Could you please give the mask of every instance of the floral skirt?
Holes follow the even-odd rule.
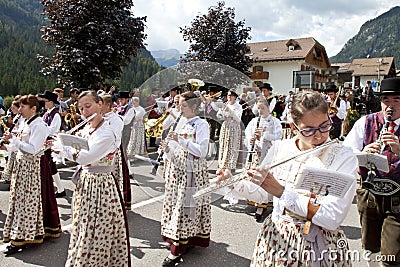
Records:
[[[164,199],[161,223],[161,232],[163,239],[171,244],[171,252],[177,255],[184,253],[188,246],[201,246],[205,247],[209,244],[211,228],[211,200],[209,195],[201,199],[191,201],[192,189],[205,187],[209,184],[206,161],[202,159],[193,159],[193,171],[189,175],[186,167],[187,159],[187,154],[181,150],[168,162],[165,167],[164,173],[165,183],[165,195]],[[187,186],[192,182],[192,186]]]
[[[73,226],[68,251],[66,266],[130,266],[129,238],[128,227],[125,210],[123,206],[121,195],[114,177],[109,173],[90,173],[86,171],[82,171],[80,178],[75,190],[73,198]]]
[[[0,173],[0,179],[4,180],[5,183],[10,183],[12,174],[12,172],[16,158],[16,154],[18,154],[14,151],[9,154],[4,170],[1,172]]]
[[[45,234],[43,222],[43,212],[42,207],[41,184],[40,158],[29,155],[17,154],[12,173],[10,189],[9,208],[8,214],[5,223],[3,233],[3,242],[9,242],[10,240],[13,245],[24,245],[30,243],[42,243]]]
[[[135,122],[132,127],[131,135],[130,138],[129,143],[126,149],[126,150],[128,157],[131,157],[135,155],[142,155],[146,153],[145,142],[146,142],[145,137],[145,133],[144,126],[143,122]]]
[[[235,122],[227,122],[227,121],[222,124],[220,132],[219,143],[218,166],[218,168],[223,169],[235,169],[237,164],[239,153],[241,138],[241,131],[240,124]]]
[[[313,244],[304,237],[303,233],[304,223],[296,223],[283,221],[273,222],[270,215],[266,219],[258,235],[250,266],[254,267],[287,266],[300,266],[343,267],[351,266],[351,259],[348,252],[349,250],[346,238],[344,232],[340,229],[333,231],[326,230],[321,228],[321,234],[324,241],[324,249],[325,253],[320,253],[313,249]],[[321,260],[321,255],[327,257],[325,263]]]

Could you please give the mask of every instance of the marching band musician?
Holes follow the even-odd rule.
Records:
[[[175,122],[181,114],[179,105],[180,95],[176,95],[174,98],[174,106],[166,111],[167,112],[169,112],[169,116],[163,121],[163,138],[165,132],[165,139],[169,131]],[[178,122],[178,124],[176,128],[176,130],[182,128],[178,126],[186,123],[186,120],[181,117]]]
[[[342,123],[344,119],[346,114],[347,108],[346,102],[339,98],[339,89],[333,84],[329,84],[324,90],[324,94],[325,92],[328,97],[329,109],[329,115],[333,123],[333,128],[331,132],[330,133],[330,138],[332,139],[337,138],[339,137],[341,133]]]
[[[50,132],[49,134],[50,136],[54,135],[60,131],[62,122],[61,121],[61,117],[58,109],[54,106],[60,104],[57,98],[58,98],[57,94],[51,92],[46,89],[43,94],[38,95],[41,99],[45,101],[44,106],[46,111],[43,116],[43,120],[48,127]],[[55,163],[51,155],[51,149],[47,149],[44,154],[46,156],[49,163],[52,174],[52,176],[57,187],[56,197],[58,198],[67,196],[64,187],[61,182],[60,175],[58,171]]]
[[[2,181],[3,182],[9,184],[11,181],[11,177],[16,157],[17,151],[15,150],[11,150],[13,151],[8,151],[8,155],[6,163],[4,170],[0,173],[0,177]],[[18,117],[17,121],[16,122],[14,121],[16,118],[17,114],[19,114],[19,109],[20,105],[18,100],[20,96],[16,97],[15,97],[10,107],[11,117],[13,118],[13,124],[14,122],[16,123],[15,124],[13,131],[13,133],[19,133],[22,131],[22,127],[24,124],[25,119],[22,116]]]
[[[114,167],[114,154],[116,146],[116,137],[109,123],[102,117],[101,112],[103,103],[95,91],[83,91],[78,98],[78,107],[82,116],[87,118],[96,113],[97,115],[80,131],[80,135],[88,140],[88,149],[76,150],[71,147],[62,147],[61,155],[70,160],[77,162],[81,167],[76,176],[77,182],[73,197],[73,221],[67,259],[65,266],[130,266],[129,237],[127,220],[122,198],[117,182],[112,174]]]
[[[11,133],[6,133],[4,137],[10,143],[6,150],[18,149],[11,179],[9,205],[9,209],[3,232],[3,241],[11,243],[4,252],[7,256],[21,251],[26,248],[27,244],[38,243],[42,243],[45,237],[59,237],[61,230],[59,216],[49,164],[45,156],[36,154],[43,146],[49,133],[49,129],[37,113],[39,109],[39,101],[37,97],[33,95],[24,95],[19,100],[20,106],[19,111],[26,120],[22,128],[21,136],[15,136]]]
[[[273,89],[271,85],[268,83],[264,83],[260,85],[259,88],[261,92],[261,97],[267,99],[269,103],[269,105],[270,113],[272,114],[276,104],[276,99],[271,93]],[[257,106],[258,105],[254,105],[252,110],[255,115],[258,115]]]
[[[209,89],[209,94],[207,97],[206,92],[207,91],[202,91],[201,94],[200,99],[201,97],[203,103],[202,104],[201,110],[203,110],[204,117],[207,121],[209,123],[210,129],[210,139],[214,140],[215,142],[217,134],[217,132],[219,136],[220,124],[217,120],[217,113],[219,109],[219,107],[214,103],[218,100],[212,96],[219,92],[216,86],[210,86]]]
[[[400,78],[387,78],[382,81],[380,90],[382,111],[366,115],[362,117],[356,122],[344,141],[344,144],[351,147],[355,150],[370,153],[379,153],[383,150],[382,154],[387,157],[390,169],[388,173],[379,172],[379,181],[374,182],[373,188],[366,188],[362,182],[361,187],[357,189],[357,203],[362,230],[362,245],[364,249],[376,253],[380,252],[382,257],[387,260],[382,262],[382,266],[400,266],[400,193],[397,191],[400,187],[400,146],[399,141],[400,131],[399,127],[400,121]],[[362,181],[366,181],[367,173],[365,168],[360,167],[360,173],[362,177]],[[391,122],[387,122],[388,112],[390,110],[394,111],[391,117]],[[382,129],[386,123],[389,123],[389,128],[392,127],[392,131]],[[378,266],[378,263],[369,262],[369,266]],[[389,255],[396,256],[390,260]]]
[[[121,145],[122,134],[124,125],[121,117],[115,112],[113,112],[113,99],[111,95],[107,93],[103,93],[99,95],[101,98],[103,103],[101,111],[105,120],[109,123],[114,134],[116,138],[115,144],[115,148],[114,163],[115,163],[114,176],[118,183],[120,191],[122,194],[126,210],[131,210],[131,204],[132,200],[129,173],[124,154],[122,153],[123,149]]]
[[[70,97],[69,99],[65,101],[65,103],[68,107],[68,114],[69,112],[77,124],[81,119],[81,117],[79,113],[79,110],[75,107],[75,113],[74,115],[72,111],[70,106],[76,106],[77,100],[78,97],[80,92],[79,89],[75,88],[72,88],[70,91]]]
[[[235,169],[237,164],[241,139],[241,127],[240,127],[242,111],[242,107],[236,100],[238,95],[234,90],[229,90],[227,96],[227,101],[224,107],[219,109],[217,113],[217,118],[223,121],[220,132],[219,142],[218,165],[218,169]]]
[[[246,170],[253,167],[257,167],[263,161],[269,150],[272,145],[272,141],[279,140],[282,138],[282,127],[280,121],[276,118],[271,115],[269,109],[268,101],[265,99],[261,99],[257,101],[258,114],[259,113],[259,117],[253,118],[249,123],[245,130],[245,144],[250,153],[254,153],[251,150],[254,142],[254,148],[257,154],[253,154],[252,163],[246,162]],[[261,222],[264,209],[272,205],[272,194],[266,203],[259,203],[248,201],[249,204],[256,207],[255,218],[257,222]],[[247,169],[247,165],[253,165],[248,167]]]
[[[194,200],[193,195],[197,188],[208,185],[206,156],[209,142],[209,127],[207,122],[197,116],[200,105],[200,99],[192,92],[184,92],[180,98],[180,104],[182,116],[187,119],[187,123],[178,131],[171,131],[168,135],[168,146],[165,147],[165,153],[170,163],[164,171],[165,187],[165,193],[161,223],[161,232],[163,240],[170,244],[170,253],[163,261],[162,266],[173,266],[181,260],[182,255],[186,253],[189,248],[195,246],[208,247],[210,242],[211,220],[211,211],[210,198],[207,197],[199,201]]]
[[[152,88],[152,92],[151,93],[146,99],[146,109],[147,109],[152,106],[153,106],[148,115],[148,119],[157,119],[162,115],[157,113],[156,108],[157,107],[156,102],[159,98],[159,90],[156,88]],[[152,136],[150,136],[149,139],[149,146],[152,147],[156,147],[156,137]]]
[[[128,146],[127,151],[128,158],[132,158],[135,155],[142,155],[146,153],[146,147],[145,142],[146,144],[144,125],[143,121],[145,116],[146,112],[144,108],[140,106],[140,101],[138,97],[132,97],[133,108],[135,111],[135,116],[133,122],[131,134]]]
[[[118,113],[122,118],[123,119],[124,127],[122,133],[122,137],[121,142],[125,159],[127,163],[129,171],[129,176],[132,177],[132,171],[131,173],[130,163],[128,159],[127,154],[126,148],[128,147],[130,138],[131,138],[132,127],[134,123],[134,119],[136,115],[135,110],[132,106],[130,102],[130,92],[128,91],[121,91],[120,90],[118,99],[119,109],[120,110]]]
[[[350,209],[356,189],[357,159],[351,149],[339,144],[332,144],[322,149],[301,158],[289,160],[281,164],[278,168],[270,169],[268,167],[289,157],[316,148],[329,140],[329,131],[333,127],[328,115],[328,106],[321,94],[317,92],[303,92],[295,95],[291,105],[292,126],[297,134],[294,138],[275,141],[260,167],[247,173],[251,181],[260,186],[256,191],[240,182],[235,185],[234,189],[245,197],[260,202],[264,202],[264,192],[274,195],[274,208],[272,214],[266,218],[258,236],[250,265],[254,266],[351,266],[351,259],[340,255],[347,255],[348,245],[336,242],[346,237],[340,226]],[[338,176],[342,173],[353,175],[350,186],[343,198],[329,194],[329,190],[313,190],[314,185],[309,190],[299,190],[294,187],[301,175],[302,169],[307,166],[334,171]],[[220,181],[231,177],[230,171],[217,172]],[[325,185],[320,185],[320,189]]]

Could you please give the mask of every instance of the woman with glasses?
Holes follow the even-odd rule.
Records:
[[[329,141],[329,132],[332,128],[332,124],[329,118],[327,104],[321,94],[314,92],[298,93],[293,99],[291,106],[292,126],[296,135],[291,139],[285,139],[274,142],[261,166],[248,173],[252,181],[261,186],[256,190],[250,191],[239,182],[234,189],[249,199],[263,203],[264,192],[274,195],[274,208],[272,214],[266,218],[258,236],[255,249],[252,257],[251,266],[351,266],[351,258],[347,257],[348,247],[345,235],[340,226],[349,211],[355,194],[357,169],[357,160],[351,149],[340,144],[334,144],[310,154],[289,161],[270,170],[268,166],[292,156],[319,146]],[[342,199],[329,194],[320,194],[315,190],[300,190],[294,188],[305,165],[352,175],[354,179],[349,189]],[[230,173],[226,171],[225,173],[219,172],[220,180],[230,177]]]
[[[234,90],[230,90],[227,95],[227,102],[224,107],[220,109],[217,113],[217,118],[223,122],[221,127],[219,141],[218,168],[223,170],[227,169],[232,170],[236,169],[239,153],[241,138],[241,128],[240,126],[242,113],[243,111],[241,106],[236,100],[238,95]]]

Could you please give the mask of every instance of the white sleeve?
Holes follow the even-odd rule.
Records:
[[[133,120],[135,116],[135,110],[132,108],[131,107],[123,117],[122,115],[123,119],[124,125],[128,125]]]
[[[358,152],[362,150],[363,148],[363,141],[365,130],[365,126],[366,116],[362,116],[359,120],[356,121],[351,130],[345,138],[343,145],[349,147],[353,149],[353,151]]]
[[[44,126],[42,127],[38,124],[33,124],[30,128],[30,135],[29,140],[27,143],[22,141],[18,138],[14,136],[12,137],[12,141],[11,141],[13,145],[23,152],[31,154],[35,154],[38,150],[42,148],[46,139],[49,134],[49,132],[48,128]]]
[[[59,113],[56,113],[50,125],[49,127],[48,125],[49,130],[49,134],[52,135],[56,134],[60,129],[61,125],[61,117]]]
[[[340,108],[339,106],[338,111],[336,115],[339,119],[343,120],[346,114],[346,102],[344,100],[340,100]]]
[[[139,107],[137,110],[135,108],[136,113],[135,118],[136,121],[142,120],[145,114],[146,113],[144,109]]]
[[[89,141],[89,150],[82,150],[78,153],[76,158],[76,162],[81,165],[86,165],[91,163],[96,162],[107,155],[112,151],[115,146],[115,136],[111,129],[108,131],[102,131],[101,134],[94,135]]]
[[[273,97],[269,105],[269,108],[271,115],[275,107],[276,103],[276,99],[277,98]]]
[[[257,116],[256,118],[254,118],[250,121],[245,130],[245,145],[250,151],[250,140],[254,135],[256,124],[256,120],[258,120]]]
[[[197,157],[204,158],[206,157],[208,151],[209,139],[209,125],[207,122],[203,121],[197,125],[196,126],[196,141],[195,143],[183,138],[183,137],[179,136],[178,140],[180,145],[185,149],[191,154]]]
[[[268,133],[267,130],[264,134],[264,139],[267,141],[271,141],[278,140],[282,139],[282,126],[279,120],[273,117],[272,116],[273,124],[273,133]]]

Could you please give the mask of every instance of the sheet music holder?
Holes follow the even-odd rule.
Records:
[[[70,146],[76,148],[74,149],[83,150],[89,150],[88,140],[84,138],[78,136],[67,134],[63,134],[61,133],[57,135],[60,141],[63,146]]]
[[[356,178],[352,175],[331,170],[306,166],[301,172],[295,184],[295,189],[302,189],[308,191],[312,188],[318,187],[322,188],[323,193],[326,191],[327,194],[338,197],[339,198],[343,198]]]
[[[387,158],[385,155],[383,155],[375,153],[371,153],[359,152],[360,153],[355,153],[357,157],[360,166],[368,168],[370,168],[372,163],[379,171],[385,172],[389,172],[389,166]]]

